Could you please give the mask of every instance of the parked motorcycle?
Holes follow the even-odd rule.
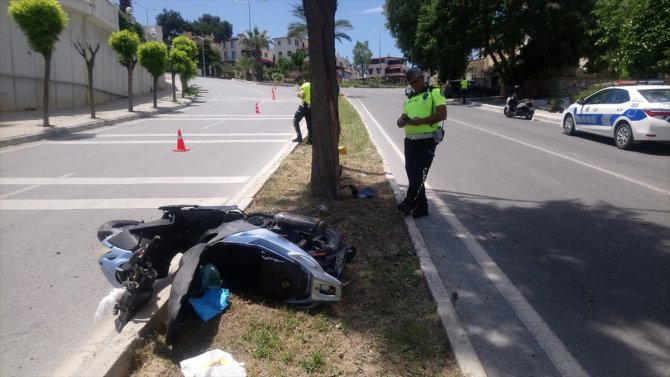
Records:
[[[114,307],[114,314],[118,314],[115,325],[118,332],[153,295],[154,280],[167,277],[171,261],[179,253],[183,253],[179,268],[174,275],[168,305],[166,343],[171,344],[178,331],[177,323],[183,305],[187,302],[187,298],[202,295],[203,288],[198,273],[206,266],[214,266],[218,273],[222,287],[255,292],[274,296],[299,307],[310,307],[322,302],[340,301],[342,288],[341,279],[345,263],[351,261],[356,252],[355,247],[345,247],[338,233],[321,219],[285,212],[275,214],[257,213],[247,215],[236,206],[207,207],[182,205],[159,207],[163,212],[161,219],[145,222],[130,220],[113,220],[102,225],[97,234],[98,239],[108,249],[98,261],[101,269],[110,284],[126,289]]]
[[[518,100],[516,94],[512,96],[507,98],[505,107],[504,108],[504,114],[508,117],[520,116],[524,117],[528,120],[531,120],[534,114],[534,108],[532,99],[526,99]]]

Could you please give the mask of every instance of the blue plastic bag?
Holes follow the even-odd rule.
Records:
[[[191,298],[188,300],[199,317],[205,322],[222,312],[228,307],[229,290],[222,288],[207,289],[201,298]]]

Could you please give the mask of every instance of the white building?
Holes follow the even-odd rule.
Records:
[[[95,99],[96,103],[103,103],[109,100],[127,96],[127,69],[117,63],[117,55],[107,42],[111,33],[118,30],[118,6],[108,0],[58,0],[69,18],[68,26],[61,34],[52,56],[50,80],[50,107],[59,109],[87,106],[87,73],[86,62],[73,46],[72,41],[87,41],[95,47],[99,42],[100,48],[95,58],[94,75]],[[7,14],[8,0],[0,0],[0,68],[0,111],[5,112],[40,108],[42,104],[43,89],[44,59],[42,55],[30,49],[25,36],[18,26]],[[150,92],[152,81],[151,75],[138,64],[135,68],[133,76],[133,94],[137,95]],[[159,89],[165,88],[165,80],[163,76],[159,80]]]

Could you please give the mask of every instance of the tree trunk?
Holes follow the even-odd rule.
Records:
[[[127,67],[128,75],[128,110],[129,112],[133,112],[133,84],[132,86],[133,80],[133,75],[134,65],[132,65]]]
[[[339,155],[338,146],[340,126],[339,122],[336,74],[334,23],[337,0],[303,0],[308,29],[310,71],[312,79],[311,86],[312,120],[313,126],[312,145],[311,196],[318,198],[335,199],[339,198]]]
[[[177,101],[176,94],[176,81],[175,83],[176,77],[176,72],[171,72],[172,82],[172,88],[173,98],[173,102],[175,102]]]
[[[153,76],[153,107],[156,108],[157,108],[157,88],[158,76]]]
[[[88,83],[91,116],[94,120],[96,118],[95,113],[95,109],[94,88],[93,83],[94,75],[93,77],[94,60],[92,59],[86,62],[87,63]]]
[[[50,72],[51,56],[53,55],[49,52],[43,55],[45,62],[44,77],[43,100],[43,127],[50,127],[49,120],[49,94]]]

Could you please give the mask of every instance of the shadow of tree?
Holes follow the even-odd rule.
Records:
[[[619,208],[606,203],[585,204],[578,200],[564,200],[539,202],[477,196],[466,193],[441,191],[437,193],[459,220],[464,225],[583,366],[591,375],[617,375],[657,376],[668,365],[667,352],[670,346],[670,273],[670,206],[661,204],[656,208]],[[488,313],[492,308],[469,281],[491,281],[482,277],[482,269],[465,248],[451,247],[440,254],[430,250],[443,278],[462,298],[457,307],[470,313]],[[508,324],[482,321],[474,333],[475,342],[485,347],[491,355],[528,351],[515,348],[515,342],[495,343],[490,335]],[[428,242],[428,247],[458,237],[444,219],[431,216],[431,220],[422,230],[443,231],[442,239]]]

